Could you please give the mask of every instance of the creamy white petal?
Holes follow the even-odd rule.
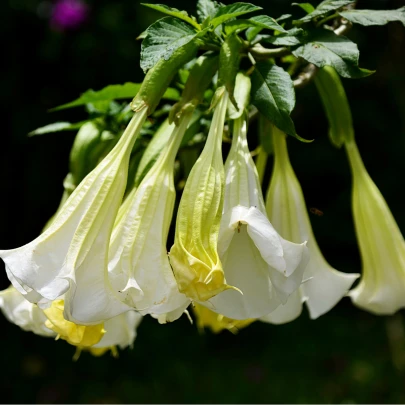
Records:
[[[13,275],[16,288],[22,287],[27,292],[34,291],[47,300],[54,300],[66,293],[65,310],[65,319],[83,324],[97,324],[129,309],[122,303],[117,292],[113,290],[108,280],[107,257],[109,240],[113,224],[125,189],[129,158],[132,147],[146,117],[146,107],[134,116],[118,143],[106,157],[80,184],[71,195],[46,231],[30,243],[17,249],[0,252],[0,256],[6,263],[9,272]],[[31,298],[38,300],[38,296]]]
[[[30,331],[38,335],[50,337],[55,337],[57,334],[45,326],[45,323],[47,319],[43,311],[36,305],[26,300],[23,295],[12,286],[11,286],[5,290],[0,291],[0,307],[3,313],[8,320],[26,331]]]
[[[276,310],[260,318],[261,321],[273,324],[282,324],[290,322],[294,320],[300,316],[302,311],[302,304],[304,301],[301,296],[300,289],[291,294],[287,301],[285,305],[280,305]]]
[[[129,346],[131,348],[137,335],[137,329],[144,316],[134,311],[129,311],[108,320],[104,324],[105,333],[99,343],[92,346],[92,348],[109,348],[117,345],[119,348],[124,349]]]
[[[248,234],[247,225],[242,225],[238,231],[234,230],[234,235],[230,244],[225,254],[221,258],[226,276],[228,282],[242,291],[228,290],[221,293],[212,298],[207,302],[199,302],[204,305],[213,311],[221,314],[229,318],[240,320],[241,319],[257,318],[274,310],[281,303],[271,282],[270,273],[272,270],[262,257],[254,242]]]
[[[163,322],[166,318],[165,314],[172,313],[166,317],[169,322],[173,320],[173,311],[179,318],[191,301],[184,295],[180,293],[169,262],[166,248],[167,236],[171,222],[175,197],[175,192],[173,176],[174,161],[178,148],[192,116],[192,111],[181,119],[179,127],[175,128],[168,143],[157,161],[136,190],[128,196],[124,207],[126,211],[119,214],[120,220],[115,226],[110,246],[110,254],[109,269],[115,288],[121,291],[125,302],[143,315],[150,314]]]

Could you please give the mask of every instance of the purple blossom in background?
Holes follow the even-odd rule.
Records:
[[[52,28],[62,31],[72,29],[78,28],[81,24],[85,22],[88,16],[89,7],[86,3],[81,0],[57,0],[53,7],[50,22]]]

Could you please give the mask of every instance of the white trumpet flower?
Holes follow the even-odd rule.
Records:
[[[344,143],[349,159],[353,177],[352,200],[352,205],[356,234],[359,245],[362,261],[363,273],[359,284],[349,294],[354,304],[363,309],[379,315],[390,315],[405,307],[405,241],[386,202],[381,193],[367,172],[358,150],[356,143],[354,140]]]
[[[297,289],[301,283],[304,270],[308,260],[308,254],[305,242],[301,244],[292,243],[280,237],[267,218],[263,198],[256,168],[250,153],[247,142],[247,122],[241,117],[234,121],[232,146],[225,167],[225,189],[224,206],[218,241],[218,250],[227,282],[241,291],[228,290],[219,294],[202,304],[226,317],[236,320],[258,318],[275,310],[282,302],[286,302],[289,295]]]
[[[116,145],[97,167],[80,183],[58,213],[50,226],[35,240],[17,249],[0,251],[0,257],[5,261],[7,273],[15,288],[32,302],[53,301],[64,295],[64,319],[80,324],[97,324],[131,309],[121,301],[119,293],[112,288],[108,278],[108,248],[113,225],[124,193],[131,150],[147,114],[147,107],[136,113]]]
[[[12,286],[11,286],[5,290],[0,291],[0,307],[4,315],[8,321],[18,326],[25,331],[30,331],[38,335],[48,337],[56,337],[56,333],[45,326],[45,323],[47,319],[42,309],[26,300],[23,295]]]
[[[109,267],[110,277],[116,290],[120,291],[125,303],[138,311],[143,315],[150,314],[162,323],[175,320],[184,312],[190,301],[185,295],[180,293],[169,262],[166,245],[169,228],[171,223],[174,204],[176,196],[173,177],[175,156],[191,118],[194,108],[183,115],[177,128],[175,127],[167,144],[156,162],[137,188],[127,198],[118,215],[119,219],[114,228],[110,246],[109,261]]]
[[[116,354],[116,347],[123,349],[129,346],[132,346],[137,334],[137,329],[143,317],[138,313],[134,311],[129,311],[112,318],[107,321],[103,324],[95,326],[87,326],[77,325],[71,322],[67,321],[63,318],[63,300],[53,302],[49,308],[44,310],[25,299],[23,295],[16,290],[12,285],[5,290],[0,291],[0,307],[4,315],[10,322],[15,324],[25,331],[29,331],[41,336],[50,337],[61,338],[71,344],[78,347],[79,351],[83,349],[89,350],[93,355],[100,355],[109,350]],[[93,345],[92,342],[98,342]]]
[[[315,319],[333,308],[347,293],[354,281],[358,278],[358,274],[348,274],[337,271],[328,264],[323,256],[315,239],[310,222],[302,190],[289,160],[285,135],[274,126],[273,139],[275,159],[273,172],[268,191],[266,205],[268,216],[275,228],[283,237],[297,243],[307,240],[310,258],[304,273],[304,282],[300,287],[298,291],[291,295],[286,304],[280,307],[275,311],[260,320],[278,324],[291,321],[300,315],[302,308],[302,303],[306,302],[311,318]]]

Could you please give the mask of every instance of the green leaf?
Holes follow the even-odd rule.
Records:
[[[287,35],[283,35],[271,36],[263,38],[262,42],[267,43],[278,46],[293,46],[298,45],[302,42],[301,41],[296,35],[285,34]]]
[[[237,2],[226,6],[220,7],[214,16],[210,23],[214,28],[228,20],[236,17],[262,9],[262,7],[259,7],[252,4],[248,3]]]
[[[293,55],[304,59],[320,68],[326,66],[333,66],[342,77],[353,78],[358,78],[367,76],[373,73],[373,71],[359,68],[358,64],[359,56],[359,52],[357,45],[344,36],[338,36],[332,31],[321,29],[312,32],[306,39],[307,43],[293,51]]]
[[[198,0],[197,5],[197,15],[198,17],[200,22],[204,22],[207,18],[211,19],[217,12],[219,8],[220,7],[216,1],[206,0]]]
[[[186,11],[181,11],[175,8],[172,8],[162,4],[157,4],[141,3],[141,5],[148,7],[166,14],[171,16],[176,17],[190,24],[199,30],[201,29],[200,25],[193,19],[190,17]]]
[[[313,12],[315,9],[313,5],[309,3],[292,3],[292,6],[297,6],[304,10],[308,14]]]
[[[189,25],[178,19],[173,17],[165,17],[152,24],[147,30],[147,37],[143,40],[141,50],[141,68],[145,71],[150,70],[160,59],[168,60],[174,52],[194,39],[197,35],[206,33],[200,30],[199,34]]]
[[[288,29],[287,33],[282,33],[274,36],[266,35],[261,36],[260,42],[266,43],[278,46],[293,46],[301,44],[304,37],[304,31],[299,28],[293,28],[289,30]]]
[[[83,121],[76,123],[62,122],[58,122],[46,125],[47,126],[41,127],[31,132],[27,135],[32,136],[39,135],[58,132],[74,130],[77,130],[81,128],[87,121]]]
[[[295,94],[293,82],[289,74],[282,68],[268,61],[259,61],[256,65],[251,77],[252,83],[252,102],[265,117],[276,125],[279,129],[292,136],[297,136],[293,122],[290,116],[295,104]]]
[[[284,14],[282,15],[275,20],[278,22],[280,22],[288,19],[292,17],[292,15],[290,14]]]
[[[335,11],[341,8],[350,4],[352,4],[356,1],[352,0],[324,0],[324,1],[320,3],[316,9],[299,20],[297,21],[304,22],[308,22],[315,18],[323,16],[328,13],[332,11]]]
[[[245,19],[238,19],[227,22],[225,25],[225,32],[228,36],[235,32],[239,32],[245,29],[253,27],[257,27],[259,26],[252,21]],[[260,26],[260,30],[262,29]]]
[[[353,23],[360,24],[364,26],[379,25],[384,25],[390,22],[395,21],[400,21],[405,27],[405,6],[395,10],[355,10],[343,11],[338,13],[343,17]]]
[[[94,103],[102,101],[108,101],[122,99],[128,99],[134,97],[140,89],[141,84],[128,82],[122,85],[110,85],[98,91],[90,89],[85,92],[77,99],[73,101],[51,109],[50,111],[56,111],[85,105],[89,103]],[[177,101],[180,97],[179,93],[176,89],[168,88],[163,97],[167,99]]]
[[[258,26],[249,28],[248,29],[246,32],[246,39],[250,42],[252,42],[256,37],[263,29],[262,27],[256,27]]]
[[[250,21],[252,21],[262,28],[274,30],[284,33],[285,33],[289,32],[281,26],[275,19],[265,15],[260,15],[251,18]]]
[[[218,81],[218,86],[225,86],[229,94],[229,98],[234,105],[236,105],[236,102],[234,98],[234,91],[236,76],[238,72],[239,68],[240,59],[240,55],[243,44],[240,38],[236,35],[229,35],[222,44],[220,52],[219,64]]]

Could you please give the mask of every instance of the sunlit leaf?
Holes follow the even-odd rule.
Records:
[[[313,12],[315,9],[313,5],[309,3],[292,3],[292,6],[297,6],[304,10],[308,14]]]
[[[405,27],[405,6],[395,10],[355,10],[341,11],[339,14],[346,19],[353,23],[359,24],[364,26],[379,25],[384,25],[390,22],[395,21],[400,21]]]
[[[141,68],[146,71],[152,68],[160,59],[168,60],[173,53],[179,48],[185,45],[194,39],[198,34],[203,35],[203,31],[196,32],[195,29],[188,24],[174,17],[165,17],[152,24],[147,30],[146,38],[143,40],[141,50]]]
[[[30,132],[28,135],[30,136],[41,135],[45,134],[65,131],[76,130],[80,129],[87,121],[83,121],[76,123],[62,122],[58,122],[46,125],[35,130]]]
[[[226,21],[236,17],[262,9],[262,8],[249,3],[237,2],[226,6],[220,7],[214,16],[210,23],[214,28]]]
[[[315,10],[311,12],[299,20],[301,22],[308,22],[315,18],[321,17],[325,15],[330,12],[335,11],[343,7],[354,3],[354,0],[325,0],[319,4],[315,9]]]
[[[292,52],[296,57],[300,57],[317,66],[317,67],[330,66],[334,67],[341,76],[349,78],[358,78],[367,76],[373,73],[372,71],[358,67],[359,57],[359,52],[357,45],[344,36],[338,36],[332,31],[321,29],[311,32],[310,36],[306,38],[307,43],[299,47]]]
[[[252,102],[265,117],[276,125],[279,129],[292,136],[297,136],[293,122],[290,115],[295,105],[295,94],[293,82],[289,74],[282,68],[268,61],[261,61],[256,64],[251,77],[252,81]]]
[[[175,8],[169,7],[165,5],[161,4],[157,4],[141,3],[143,5],[171,16],[176,17],[183,20],[198,29],[200,29],[200,25],[194,20],[190,17],[186,11],[181,11]]]
[[[206,0],[198,0],[197,5],[197,15],[198,17],[200,22],[204,22],[207,18],[211,19],[217,12],[219,7],[220,7],[218,3],[216,1]]]
[[[55,111],[85,105],[89,103],[94,103],[102,101],[108,101],[122,99],[131,99],[136,95],[142,84],[128,82],[122,85],[110,85],[100,90],[96,91],[90,89],[81,95],[78,99],[54,108],[49,111]],[[179,93],[176,89],[168,88],[163,97],[166,99],[177,101],[180,97]]]

